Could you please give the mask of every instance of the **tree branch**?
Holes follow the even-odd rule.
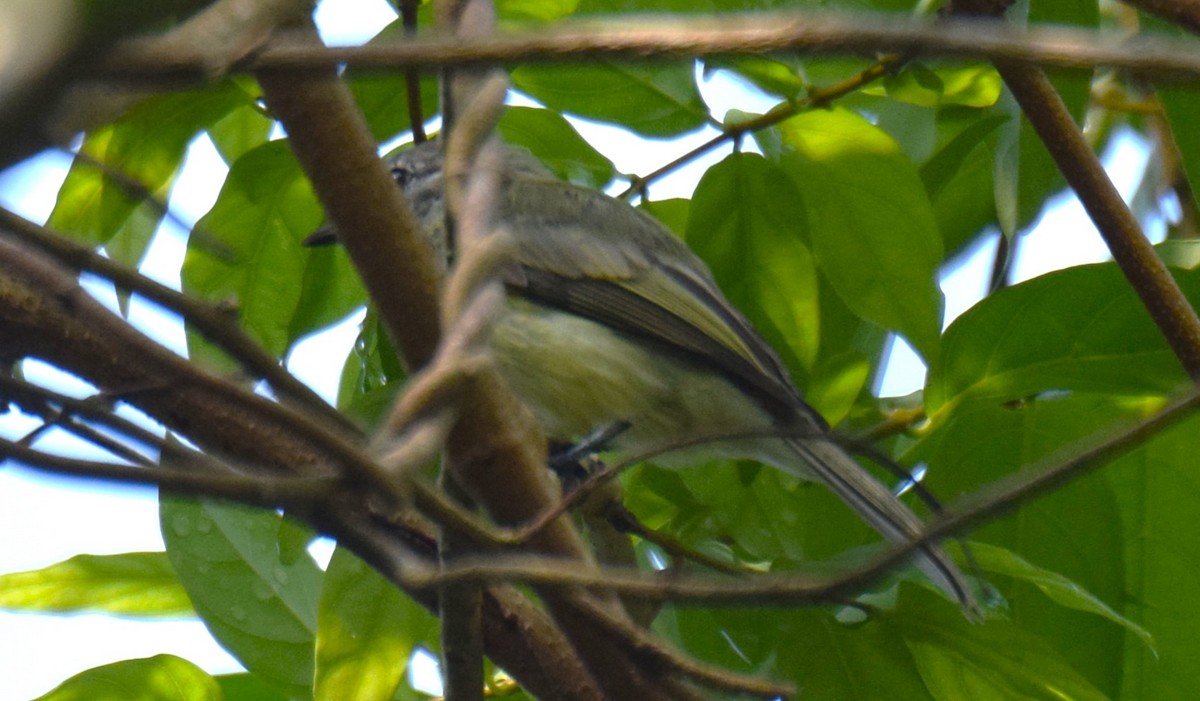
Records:
[[[1089,146],[1054,87],[1039,69],[1021,64],[997,62],[997,68],[1030,122],[1078,197],[1102,236],[1117,263],[1188,374],[1195,381],[1200,382],[1200,319],[1143,233],[1140,226],[1112,183],[1095,153]]]
[[[844,16],[799,11],[734,15],[570,21],[535,31],[503,33],[465,43],[448,37],[429,37],[351,47],[325,47],[302,35],[281,35],[269,42],[249,64],[253,70],[319,68],[343,64],[384,69],[526,63],[597,58],[621,59],[688,58],[725,55],[767,54],[781,52],[861,55],[889,53],[1027,62],[1049,67],[1081,69],[1109,66],[1160,79],[1193,80],[1200,76],[1200,59],[1195,42],[1166,36],[1124,37],[1109,33],[1061,27],[1020,29],[993,20],[948,19],[938,23],[898,21],[894,16]],[[125,44],[97,63],[91,77],[175,82],[210,78],[211,72],[183,58],[175,61],[160,55],[148,56]]]
[[[290,144],[327,211],[389,333],[402,352],[411,371],[421,367],[432,357],[440,336],[437,303],[440,265],[405,199],[376,152],[376,146],[349,91],[330,64],[312,69],[295,70],[259,69],[256,74],[269,107],[287,130]],[[308,28],[305,34],[310,42],[317,42],[315,30]]]

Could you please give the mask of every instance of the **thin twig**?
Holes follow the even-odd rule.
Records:
[[[863,588],[906,560],[921,546],[964,532],[1032,500],[1047,495],[1141,445],[1200,408],[1200,392],[1193,391],[1171,402],[1151,417],[1102,439],[1085,441],[1085,447],[1069,446],[1033,465],[957,501],[933,518],[919,537],[891,547],[858,568],[833,577],[792,574],[766,575],[750,579],[676,576],[670,578],[631,571],[606,570],[601,577],[563,565],[560,561],[538,557],[514,556],[462,564],[449,571],[413,574],[431,578],[418,584],[430,587],[445,580],[470,579],[534,583],[544,586],[595,588],[658,601],[689,603],[779,605],[828,602]]]
[[[0,437],[0,457],[12,460],[34,469],[55,474],[131,484],[154,486],[171,493],[220,498],[268,508],[290,508],[306,513],[312,510],[315,504],[342,487],[342,479],[331,477],[265,478],[260,475],[249,476],[230,472],[190,471],[143,466],[134,466],[69,458],[40,451]]]
[[[857,74],[832,86],[811,89],[805,99],[780,105],[762,115],[738,124],[727,126],[721,133],[670,162],[643,176],[633,178],[629,187],[617,197],[624,199],[645,191],[649,184],[689,163],[713,149],[729,141],[736,141],[745,135],[773,126],[803,111],[827,105],[839,98],[859,89],[894,70],[904,61],[901,57],[893,55],[879,59],[876,63]]]

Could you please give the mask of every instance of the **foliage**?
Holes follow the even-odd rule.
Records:
[[[906,339],[929,365],[924,392],[904,401],[923,406],[925,420],[902,426],[880,446],[905,465],[925,465],[928,489],[948,501],[1150,415],[1187,382],[1187,376],[1114,263],[1072,268],[998,290],[942,330],[944,300],[935,280],[965,250],[999,235],[1014,249],[1062,180],[992,67],[978,62],[918,59],[823,108],[804,108],[804,93],[856,77],[870,62],[839,57],[771,56],[703,60],[701,69],[726,71],[795,114],[752,133],[756,154],[744,143],[705,172],[690,201],[643,201],[707,261],[725,292],[784,357],[810,402],[844,433],[859,433],[891,419],[899,404],[871,391],[894,334]],[[1193,416],[1101,469],[968,534],[986,601],[986,621],[971,624],[913,569],[883,579],[858,598],[868,615],[852,607],[667,605],[653,624],[655,632],[698,658],[729,669],[792,682],[806,699],[1185,699],[1199,687],[1200,607],[1200,548],[1190,530],[1200,519],[1200,494],[1192,465],[1199,419]],[[166,656],[107,665],[76,676],[42,698],[248,699],[261,698],[417,699],[403,672],[415,649],[438,651],[437,619],[343,548],[323,572],[303,548],[312,534],[275,512],[213,501],[164,497],[161,508],[166,554],[83,556],[34,572],[0,575],[0,607],[23,611],[104,611],[125,616],[196,616],[249,672],[216,680],[186,661]],[[237,300],[240,325],[276,358],[284,358],[300,339],[362,306],[366,297],[343,251],[301,247],[301,239],[321,223],[320,203],[283,141],[273,139],[252,80],[238,78],[147,99],[116,121],[87,133],[49,225],[124,262],[137,263],[155,234],[162,213],[114,183],[91,159],[126,173],[158,197],[169,193],[190,140],[209,136],[231,168],[214,206],[196,225],[181,274],[186,293],[215,303]],[[751,464],[725,462],[669,471],[649,463],[623,475],[627,506],[643,523],[713,557],[765,571],[812,573],[857,563],[874,550],[872,532],[827,492]],[[502,136],[531,150],[564,179],[600,188],[619,176],[600,145],[587,143],[561,114],[595,120],[645,137],[662,138],[745,121],[747,114],[713,115],[690,62],[598,62],[520,65],[511,72],[515,88],[544,106],[512,108],[498,126]],[[370,317],[344,369],[340,405],[357,418],[376,420],[403,378],[391,346]],[[1093,102],[1097,148],[1121,128],[1148,137],[1172,123],[1189,173],[1200,160],[1194,129],[1195,93],[1175,86],[1152,115],[1111,111]],[[346,75],[376,137],[384,142],[407,131],[401,79],[353,70]],[[693,2],[497,2],[502,22],[546,22],[580,13],[691,10]],[[1097,3],[1031,0],[1028,21],[1101,26]],[[1194,243],[1170,241],[1175,276],[1192,303],[1200,302],[1200,271],[1185,267]],[[1075,115],[1084,114],[1093,75],[1078,71],[1054,79]],[[227,371],[229,360],[193,334],[189,346],[195,361]],[[848,0],[810,4],[840,9],[907,10],[908,3]],[[715,0],[702,9],[732,13],[781,3]],[[661,549],[639,540],[642,562],[662,560]],[[1128,99],[1147,100],[1142,84],[1129,85]]]

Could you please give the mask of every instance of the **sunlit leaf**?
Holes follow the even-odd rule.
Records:
[[[100,611],[127,616],[193,616],[191,605],[164,552],[147,552],[112,555],[78,555],[56,564],[37,570],[0,575],[0,609],[64,613],[84,611]]]
[[[91,244],[102,244],[114,237],[123,226],[136,225],[141,231],[139,240],[147,240],[163,214],[162,209],[191,140],[201,131],[250,101],[249,97],[230,81],[205,90],[162,95],[143,102],[119,120],[95,130],[88,135],[59,193],[55,208],[47,222],[51,228],[70,233]],[[149,208],[154,214],[134,220],[130,219],[138,208]],[[145,203],[147,195],[158,199],[158,205]]]
[[[807,214],[808,230],[818,265],[847,306],[863,316],[902,333],[927,359],[936,357],[943,298],[936,284],[936,271],[942,260],[942,247],[933,214],[915,165],[886,134],[850,111],[835,109],[802,113],[779,125],[786,148],[781,162],[800,193]]]
[[[436,636],[436,621],[431,614],[348,551],[338,548],[326,572],[318,617],[314,698],[320,701],[369,701],[390,699],[404,677],[407,663],[417,643]]]
[[[34,701],[223,701],[221,690],[214,679],[194,664],[173,655],[158,655],[150,658],[121,661],[99,667],[80,673]]]

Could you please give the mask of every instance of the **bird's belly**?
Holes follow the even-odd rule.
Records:
[[[529,405],[550,437],[571,442],[615,421],[628,421],[631,427],[612,441],[615,450],[639,452],[715,435],[770,430],[773,422],[766,412],[725,377],[683,357],[593,321],[572,314],[513,298],[493,334],[492,344],[501,374],[520,397]],[[744,455],[749,452],[727,442],[720,451],[708,446],[705,452]]]

